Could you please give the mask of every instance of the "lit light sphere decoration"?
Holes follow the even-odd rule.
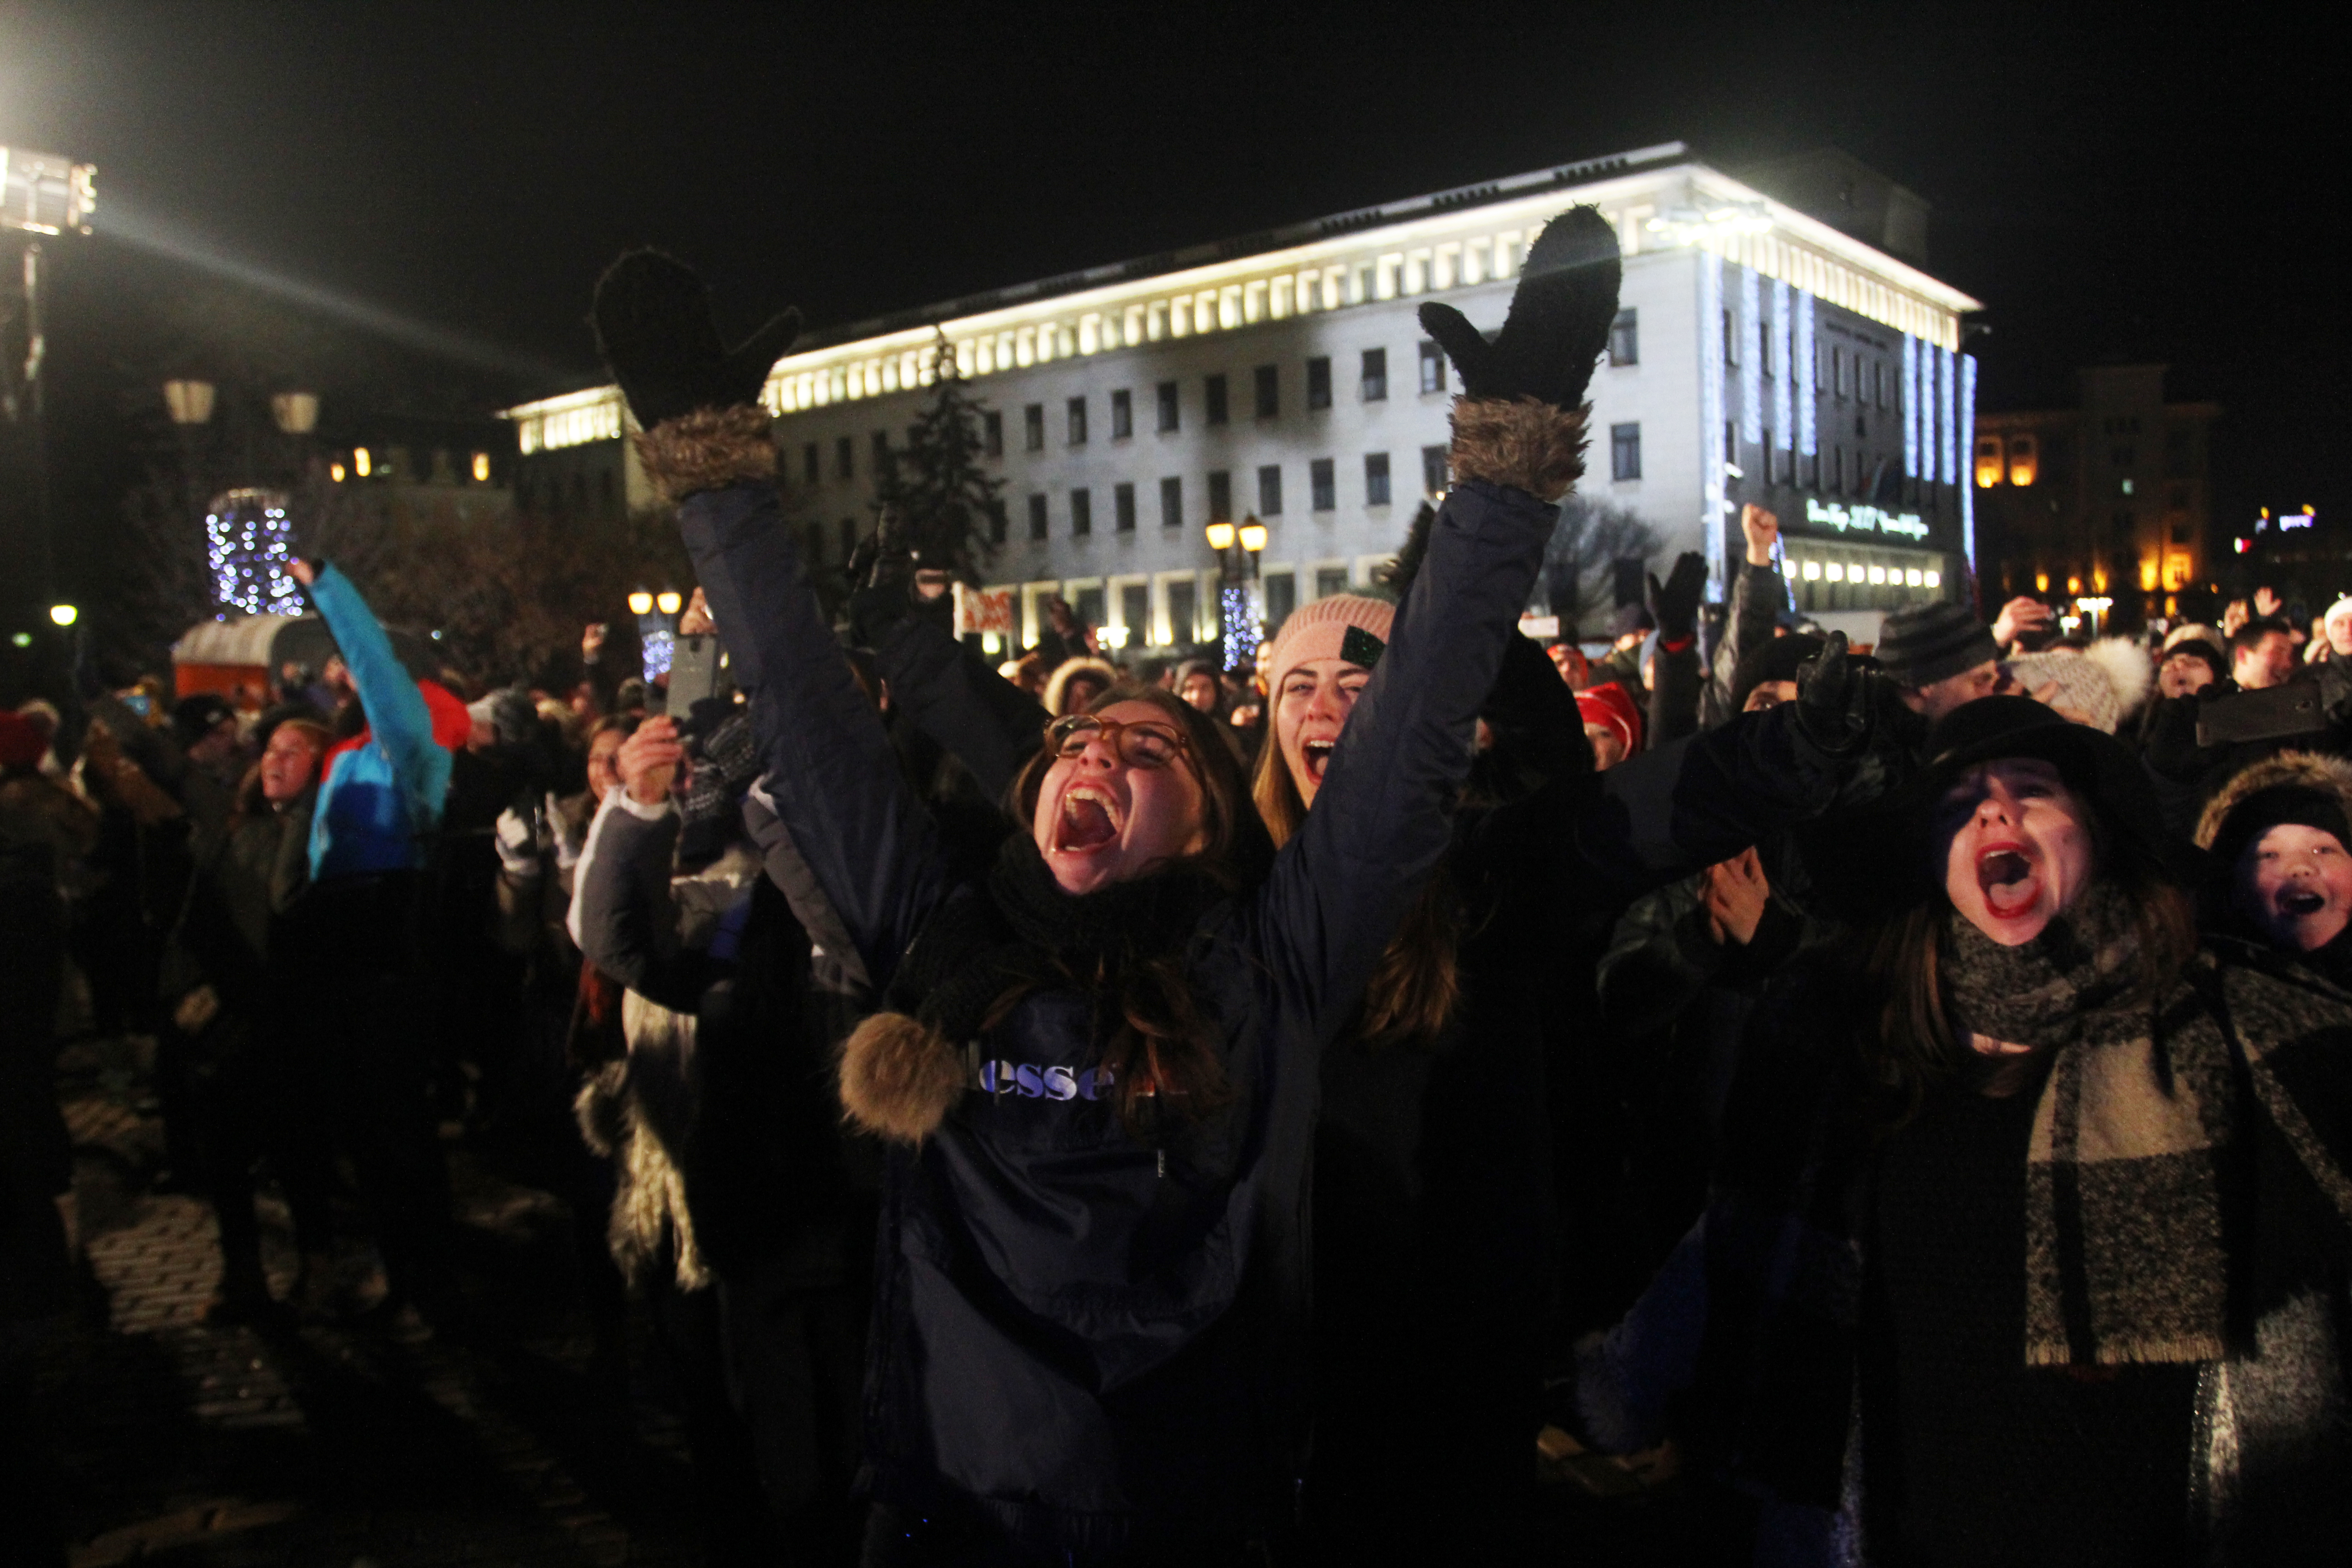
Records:
[[[208,558],[217,603],[225,609],[249,614],[301,615],[305,606],[299,584],[286,570],[293,556],[291,528],[283,492],[248,489],[230,490],[215,498],[206,515]]]

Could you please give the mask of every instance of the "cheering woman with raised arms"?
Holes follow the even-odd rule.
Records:
[[[1346,1023],[1400,916],[1448,843],[1447,802],[1468,767],[1474,722],[1582,453],[1581,394],[1616,306],[1617,240],[1599,214],[1581,208],[1556,221],[1532,248],[1497,350],[1516,373],[1456,407],[1455,486],[1436,525],[1426,565],[1322,781],[1318,811],[1271,862],[1237,765],[1203,718],[1163,695],[1116,689],[1055,724],[1015,788],[1024,819],[984,879],[958,883],[822,613],[778,509],[771,429],[755,395],[798,322],[785,316],[731,354],[721,352],[701,282],[672,259],[646,251],[623,258],[599,285],[595,324],[639,425],[647,472],[681,503],[681,524],[761,736],[775,807],[856,940],[889,1006],[845,1043],[841,1091],[853,1118],[898,1141],[887,1194],[866,1438],[876,1510],[868,1562],[1231,1562],[1276,1535],[1295,1482],[1307,1163],[1319,1044]]]

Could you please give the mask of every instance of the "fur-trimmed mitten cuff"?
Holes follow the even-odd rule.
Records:
[[[774,479],[777,458],[768,414],[758,405],[740,405],[724,408],[704,408],[677,416],[635,437],[637,451],[649,479],[668,500],[680,500],[692,494],[740,483]]]
[[[896,1142],[919,1143],[936,1130],[966,1086],[963,1058],[938,1029],[903,1013],[880,1013],[863,1021],[843,1045],[840,1067],[840,1095],[848,1121],[869,1132]]]
[[[1557,502],[1582,474],[1587,405],[1566,411],[1530,395],[1510,400],[1456,397],[1452,413],[1451,464],[1456,479],[1477,479],[1517,489],[1548,502]]]

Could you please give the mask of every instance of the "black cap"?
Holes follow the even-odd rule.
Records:
[[[2248,845],[2255,842],[2273,826],[2290,824],[2304,826],[2334,835],[2341,846],[2352,850],[2352,823],[2347,823],[2343,799],[2336,792],[2300,784],[2281,784],[2255,792],[2231,808],[2220,824],[2210,850],[2221,870],[2233,865]]]
[[[1843,831],[1807,851],[1828,887],[1832,900],[1850,919],[1881,915],[1909,907],[1941,879],[1929,840],[1937,807],[1951,786],[1971,768],[2005,758],[2034,758],[2054,763],[2070,789],[2089,805],[2111,833],[2184,887],[2196,887],[2208,865],[2200,850],[2166,829],[2161,807],[2144,765],[2124,743],[2102,731],[2065,720],[2047,706],[2027,697],[2002,695],[1978,699],[1952,710],[1928,732],[1926,767],[1903,785],[1856,815]]]
[[[222,721],[235,720],[236,709],[217,693],[202,693],[179,699],[171,710],[171,725],[174,739],[184,750],[200,742]]]
[[[1998,658],[1999,648],[1987,626],[1968,605],[1940,603],[1904,608],[1885,617],[1874,653],[1884,672],[1899,685],[1916,690]]]

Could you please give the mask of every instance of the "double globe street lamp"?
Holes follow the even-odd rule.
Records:
[[[1263,635],[1263,609],[1259,579],[1260,560],[1268,542],[1268,528],[1251,514],[1237,525],[1227,519],[1212,521],[1205,529],[1206,541],[1220,558],[1221,659],[1223,669],[1245,668],[1254,664]]]

